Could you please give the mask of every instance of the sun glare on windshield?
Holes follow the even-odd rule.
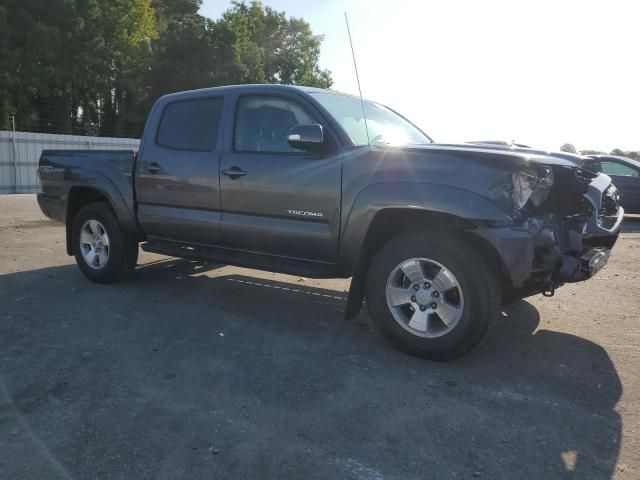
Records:
[[[369,101],[364,102],[367,124],[364,121],[361,102],[358,98],[340,94],[318,93],[313,92],[314,96],[340,124],[356,146],[368,145],[369,141],[373,144],[395,145],[422,144],[432,143],[430,138],[409,121],[385,106]]]

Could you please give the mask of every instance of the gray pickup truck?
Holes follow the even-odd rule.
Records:
[[[44,151],[38,166],[42,190],[37,199],[44,214],[66,224],[67,251],[90,280],[104,283],[118,281],[135,269],[140,242],[144,251],[313,277],[352,278],[346,312],[347,319],[357,314],[366,295],[369,312],[380,331],[397,346],[409,353],[434,359],[448,359],[465,353],[480,340],[491,319],[499,314],[502,303],[540,292],[550,296],[563,283],[586,280],[604,266],[620,231],[623,215],[618,193],[607,175],[586,171],[561,156],[496,145],[437,144],[405,118],[383,105],[327,90],[277,85],[246,85],[203,89],[160,97],[149,115],[139,151]]]

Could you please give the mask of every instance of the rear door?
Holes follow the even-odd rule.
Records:
[[[150,239],[159,239],[208,245],[219,244],[220,204],[219,177],[220,139],[222,135],[221,121],[224,103],[222,96],[199,96],[194,98],[179,98],[165,101],[163,105],[158,105],[152,114],[156,120],[148,125],[138,164],[137,185],[138,218],[143,230]]]
[[[235,108],[233,126],[225,136],[225,147],[222,154],[220,183],[222,203],[221,242],[225,247],[258,253],[330,263],[337,262],[340,214],[341,180],[341,160],[338,154],[336,138],[330,131],[318,112],[303,97],[292,94],[265,93],[240,94],[232,100]],[[292,125],[318,123],[323,124],[325,136],[332,145],[330,152],[319,154],[296,150],[288,145],[287,136]]]
[[[611,177],[614,184],[620,192],[621,196],[621,203],[624,208],[630,212],[640,211],[640,169],[634,167],[621,162],[606,160],[600,161],[600,170]]]

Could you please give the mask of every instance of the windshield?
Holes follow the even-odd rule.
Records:
[[[423,144],[432,143],[431,139],[407,120],[385,106],[369,101],[364,101],[369,136],[372,144],[388,144],[392,145]],[[355,145],[360,146],[368,144],[365,125],[362,114],[362,107],[359,98],[339,94],[313,92],[314,98],[338,121]]]

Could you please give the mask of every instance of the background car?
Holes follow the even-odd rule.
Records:
[[[626,213],[640,214],[640,162],[629,158],[609,155],[590,155],[584,162],[584,167],[592,171],[605,173],[611,177],[621,196],[621,203]]]

